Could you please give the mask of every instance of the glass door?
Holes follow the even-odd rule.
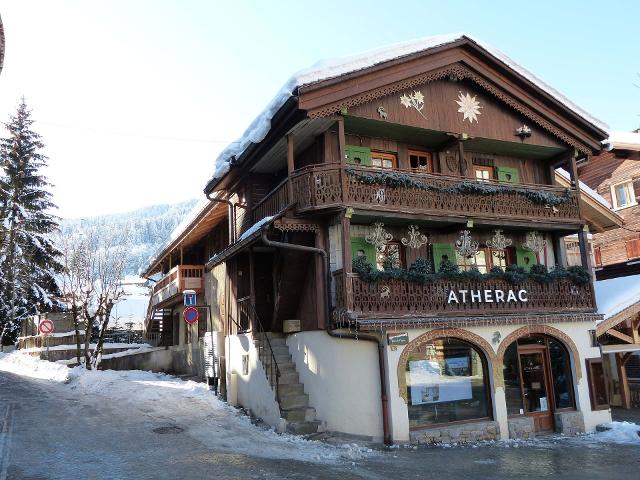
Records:
[[[534,418],[536,432],[549,431],[553,430],[553,416],[549,394],[548,367],[547,369],[545,352],[543,349],[529,350],[519,352],[524,410],[525,414]]]

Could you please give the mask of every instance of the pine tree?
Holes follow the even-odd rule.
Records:
[[[40,152],[44,145],[39,134],[31,129],[33,121],[30,117],[31,113],[23,98],[18,106],[16,114],[10,116],[10,121],[4,124],[10,135],[0,140],[0,335],[4,330],[5,338],[14,339],[18,332],[21,321],[31,315],[56,309],[54,299],[58,292],[54,277],[62,268],[58,259],[60,255],[49,235],[59,228],[57,218],[50,212],[56,207],[51,200],[50,185],[41,171],[47,164],[47,157]]]

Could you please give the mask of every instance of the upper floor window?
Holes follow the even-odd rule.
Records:
[[[413,150],[408,150],[409,159],[409,163],[412,170],[429,172],[433,172],[433,165],[432,154],[428,152]]]
[[[480,181],[486,181],[494,179],[494,167],[491,166],[473,165],[474,174],[476,179]]]
[[[371,151],[371,165],[374,167],[386,169],[393,169],[397,167],[397,158],[395,154],[381,152]]]
[[[613,206],[618,209],[627,207],[632,206],[637,204],[635,197],[635,194],[632,181],[627,181],[622,183],[611,186],[612,192]]]
[[[380,251],[376,251],[376,268],[380,271],[384,270],[387,263],[392,268],[400,268],[404,267],[404,261],[402,247],[400,243],[401,242],[393,241],[388,243],[384,246],[384,250]]]

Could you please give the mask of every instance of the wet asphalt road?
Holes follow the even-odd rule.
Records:
[[[500,479],[523,478],[586,479],[640,479],[640,446],[597,443],[590,438],[568,439],[545,439],[526,445],[510,446],[482,445],[474,447],[434,448],[401,448],[381,451],[364,460],[326,465],[287,460],[272,460],[244,455],[217,452],[191,436],[189,432],[158,434],[152,430],[166,424],[152,412],[142,415],[132,415],[108,401],[100,402],[100,398],[83,398],[63,386],[0,372],[0,480],[107,479],[324,479],[329,478],[352,479]]]

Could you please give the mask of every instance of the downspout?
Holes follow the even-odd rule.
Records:
[[[232,245],[235,241],[235,231],[236,233],[235,224],[235,204],[227,199],[211,198],[212,192],[206,193],[206,197],[210,202],[225,203],[230,207],[229,218],[229,245]]]
[[[325,250],[320,248],[268,240],[266,229],[262,229],[262,241],[265,245],[277,248],[309,252],[319,255],[323,258],[327,275],[326,298],[326,312],[327,318],[325,319],[326,331],[332,337],[337,338],[359,340],[374,342],[378,345],[378,352],[381,395],[383,422],[383,437],[385,445],[391,445],[392,443],[389,426],[388,403],[388,397],[386,385],[384,355],[385,347],[382,339],[374,335],[358,335],[351,333],[337,333],[331,330],[330,315],[330,302],[331,272],[329,258]]]

